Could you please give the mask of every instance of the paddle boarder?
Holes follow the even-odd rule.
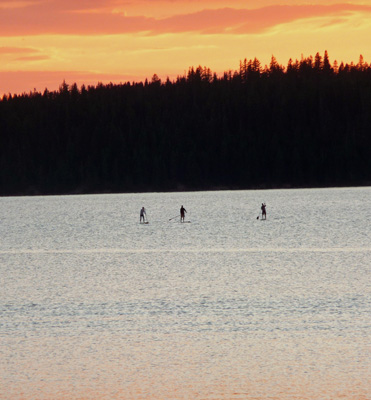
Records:
[[[143,220],[143,223],[145,223],[146,211],[144,207],[142,207],[140,211],[140,222],[141,224]]]
[[[266,217],[266,204],[264,203],[262,203],[261,207],[262,215],[262,219],[264,219],[265,221]]]
[[[185,214],[187,212],[185,208],[184,209],[183,204],[180,209],[180,221],[183,222],[184,222]]]

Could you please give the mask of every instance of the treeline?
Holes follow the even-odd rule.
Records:
[[[279,65],[273,56],[269,66],[263,67],[257,59],[241,61],[238,71],[228,71],[219,77],[207,67],[190,68],[187,74],[173,81],[167,80],[162,82],[155,74],[150,82],[115,84],[80,87],[63,83],[58,91],[35,92],[19,95],[5,95],[0,101],[0,195],[112,192],[225,189],[361,185],[371,185],[371,66],[364,62],[362,56],[357,64],[331,64],[326,51],[324,56],[318,55],[289,62],[286,67]]]

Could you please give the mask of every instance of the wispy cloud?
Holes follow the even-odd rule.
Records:
[[[0,56],[5,60],[15,62],[27,62],[40,61],[49,60],[50,58],[48,55],[42,54],[42,52],[37,49],[28,47],[6,47],[2,46],[4,47],[0,47]]]
[[[5,55],[22,54],[39,53],[39,50],[32,48],[11,47],[6,47],[2,46],[4,47],[0,47],[0,55]]]
[[[259,33],[281,24],[316,17],[329,17],[333,20],[345,18],[355,12],[364,13],[369,19],[371,15],[371,6],[359,4],[303,5],[270,6],[253,9],[220,8],[216,9],[207,9],[195,12],[175,15],[164,18],[159,18],[144,16],[126,16],[124,12],[114,11],[117,6],[124,7],[125,2],[92,0],[70,1],[52,1],[36,3],[32,2],[25,2],[24,8],[2,8],[0,15],[0,36],[14,36],[47,34],[94,35],[135,33],[144,32],[155,35],[167,33],[196,32],[206,34]]]

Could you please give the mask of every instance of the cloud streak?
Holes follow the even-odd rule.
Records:
[[[270,6],[254,9],[241,9],[229,8],[209,9],[162,18],[158,18],[142,16],[127,16],[123,13],[112,12],[115,1],[106,2],[102,9],[102,2],[95,0],[89,1],[83,0],[75,3],[62,3],[58,2],[44,3],[31,3],[23,8],[2,8],[0,15],[0,36],[22,36],[54,34],[77,35],[102,35],[129,34],[145,32],[149,35],[154,35],[174,33],[195,32],[203,34],[238,34],[261,33],[278,25],[304,19],[323,17],[329,17],[333,20],[343,19],[356,12],[365,14],[367,18],[371,18],[371,6],[354,4]]]
[[[31,48],[10,47],[0,47],[0,55],[7,55],[22,54],[39,53],[39,50]]]

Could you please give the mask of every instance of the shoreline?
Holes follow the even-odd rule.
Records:
[[[0,198],[11,197],[26,197],[49,196],[64,196],[83,195],[118,194],[134,194],[157,193],[176,193],[199,192],[210,192],[233,191],[256,191],[275,190],[326,189],[359,188],[364,188],[371,187],[371,182],[363,182],[365,183],[345,184],[315,185],[292,185],[288,184],[280,185],[260,185],[245,187],[239,187],[233,186],[229,187],[224,185],[218,186],[217,185],[203,188],[194,188],[183,185],[178,185],[177,188],[166,189],[156,188],[151,188],[147,190],[142,188],[138,190],[116,190],[112,189],[100,190],[84,190],[83,188],[67,191],[44,192],[36,190],[29,190],[19,193],[0,194]]]

